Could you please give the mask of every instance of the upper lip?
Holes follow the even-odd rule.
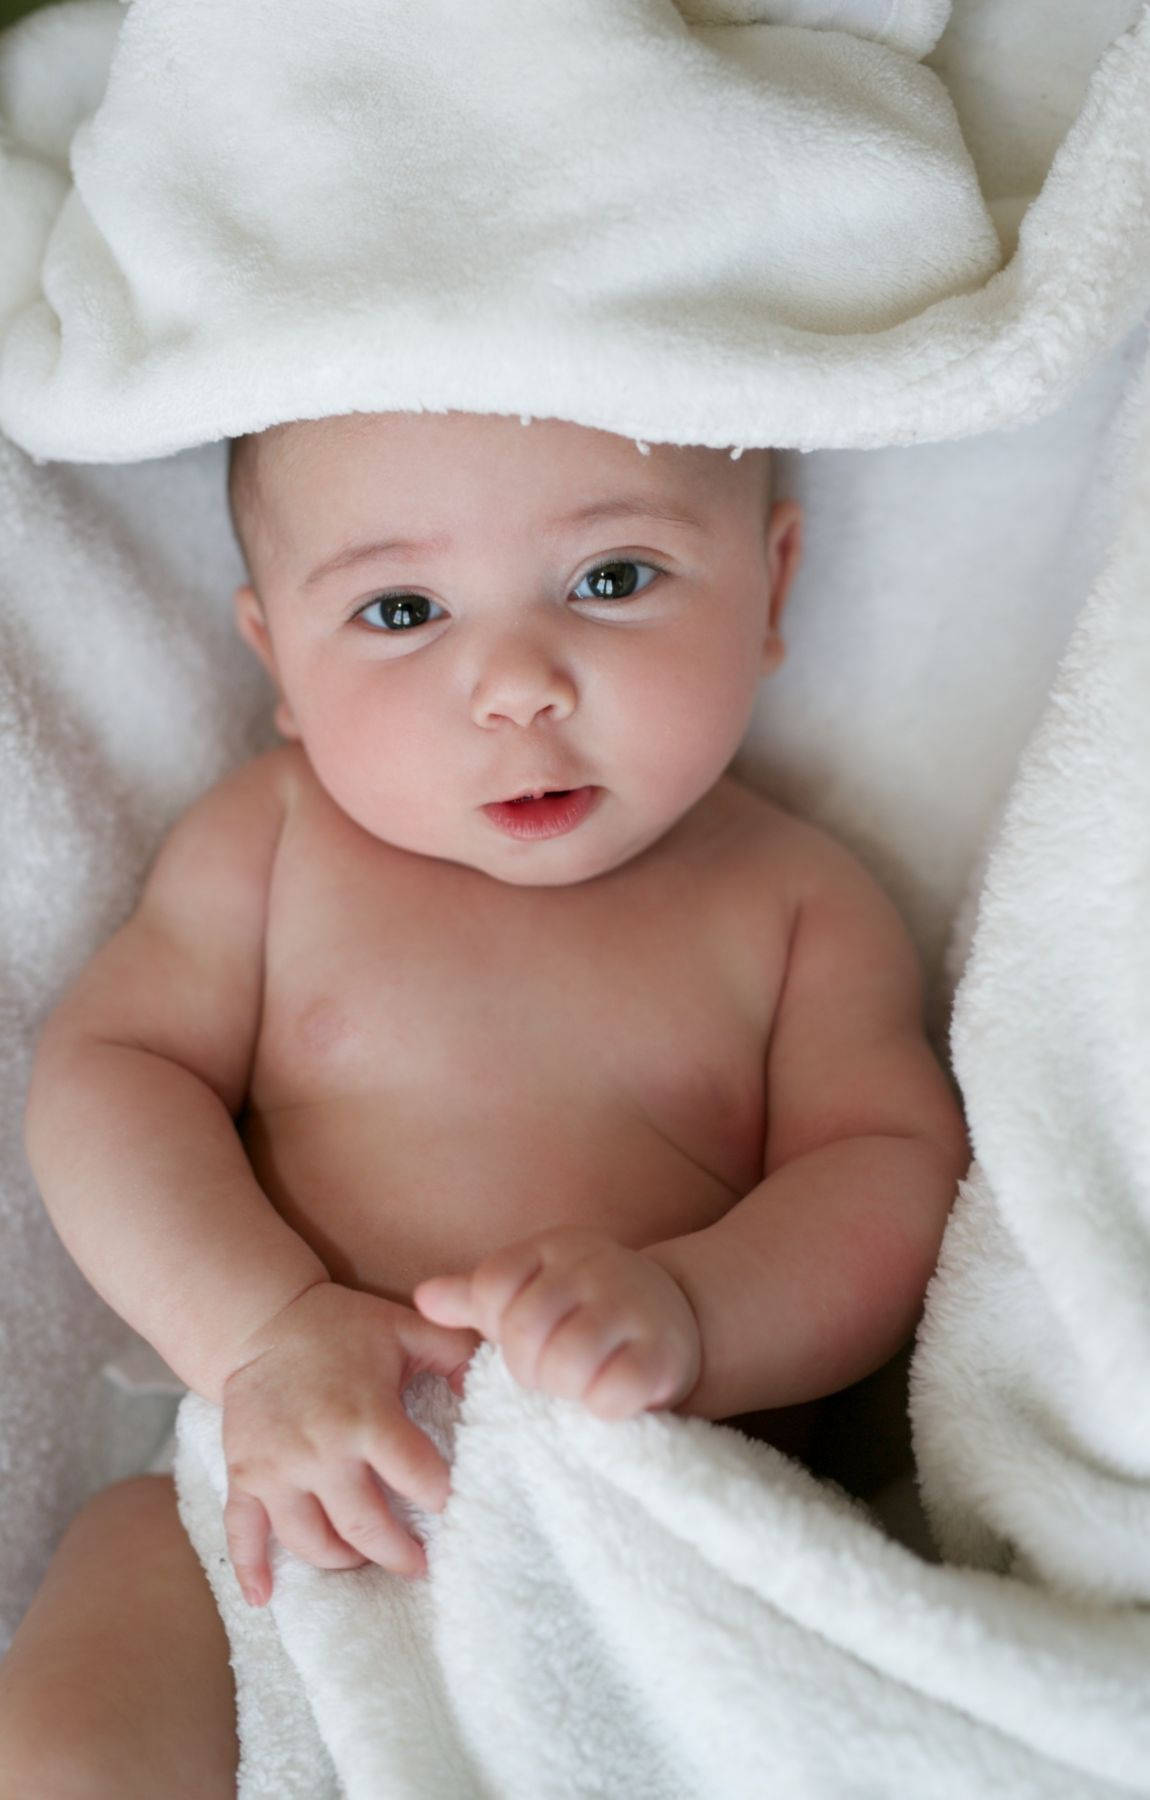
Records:
[[[502,796],[495,804],[505,803],[525,797],[539,797],[548,792],[570,791],[579,784],[558,779],[549,779],[530,784],[521,785],[510,795]]]

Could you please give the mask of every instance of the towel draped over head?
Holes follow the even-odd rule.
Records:
[[[14,118],[6,205],[23,223],[0,280],[0,425],[38,458],[140,460],[289,418],[365,410],[454,408],[563,417],[642,438],[716,445],[876,442],[938,429],[923,398],[956,351],[932,313],[981,288],[1001,262],[1000,246],[945,87],[905,50],[938,34],[945,6],[903,5],[902,48],[832,30],[756,22],[764,14],[831,23],[852,4],[670,4],[670,0],[419,0],[278,0],[275,6],[136,0],[126,14],[107,8],[108,91],[69,143],[73,188],[36,118]]]

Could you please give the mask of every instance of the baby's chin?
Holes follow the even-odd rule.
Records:
[[[632,863],[669,833],[675,821],[670,821],[619,841],[617,835],[608,840],[604,832],[595,837],[591,832],[581,844],[577,832],[566,838],[527,844],[520,842],[505,847],[497,845],[481,854],[472,850],[454,859],[509,886],[540,888],[572,887],[602,878]]]
[[[527,844],[520,842],[480,849],[473,846],[422,852],[476,871],[509,886],[529,888],[570,887],[599,878],[631,861],[633,853],[630,849],[615,849],[587,844],[577,846],[565,840],[552,840]]]
[[[468,866],[499,881],[505,885],[528,888],[558,887],[570,887],[599,878],[628,861],[628,856],[616,859],[595,859],[591,866],[563,869],[544,869],[539,860],[533,865],[525,861],[516,868],[497,867],[469,859],[458,859]]]
[[[534,888],[559,888],[572,887],[598,879],[628,864],[645,848],[664,834],[663,830],[652,832],[644,842],[615,843],[590,833],[579,843],[579,830],[562,838],[527,842],[493,837],[493,843],[452,843],[421,841],[413,834],[408,843],[382,829],[375,834],[397,847],[439,861],[471,869],[509,887]]]

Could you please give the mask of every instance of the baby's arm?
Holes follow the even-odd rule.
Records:
[[[856,1381],[888,1361],[913,1332],[959,1179],[968,1167],[969,1151],[961,1111],[922,1030],[922,978],[917,954],[893,905],[854,859],[826,838],[816,849],[813,881],[799,903],[790,956],[768,1046],[764,1180],[712,1226],[644,1249],[677,1279],[697,1313],[703,1346],[702,1375],[678,1411],[711,1419],[782,1406],[828,1394]]]
[[[290,790],[282,753],[273,752],[222,782],[184,816],[160,852],[136,913],[82,972],[49,1020],[38,1047],[27,1113],[26,1146],[44,1201],[63,1242],[91,1283],[197,1393],[221,1405],[229,1485],[224,1528],[244,1593],[260,1602],[270,1595],[269,1535],[321,1567],[345,1567],[369,1559],[408,1574],[423,1570],[424,1551],[386,1505],[381,1481],[436,1509],[447,1499],[449,1469],[429,1438],[408,1420],[399,1397],[411,1372],[432,1367],[456,1381],[476,1341],[474,1333],[444,1331],[398,1303],[333,1283],[320,1259],[277,1213],[254,1177],[233,1120],[245,1097],[260,1013],[268,888]]]
[[[133,916],[85,967],[46,1023],[38,1044],[26,1116],[26,1148],[47,1210],[65,1246],[103,1299],[155,1347],[190,1388],[216,1403],[242,1343],[304,1289],[328,1276],[319,1258],[278,1215],[255,1181],[232,1119],[243,1101],[259,1015],[266,894],[286,801],[275,752],[237,771],[192,807],[164,843]]]

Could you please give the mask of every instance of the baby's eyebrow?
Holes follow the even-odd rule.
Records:
[[[653,520],[697,531],[706,530],[705,521],[686,508],[660,505],[641,495],[591,503],[552,520],[546,530],[548,535],[554,535],[573,526],[595,520],[621,517]],[[307,590],[334,573],[370,560],[380,559],[385,555],[402,558],[440,553],[450,548],[451,539],[442,535],[427,540],[394,539],[353,542],[316,566],[305,578],[301,586]]]

